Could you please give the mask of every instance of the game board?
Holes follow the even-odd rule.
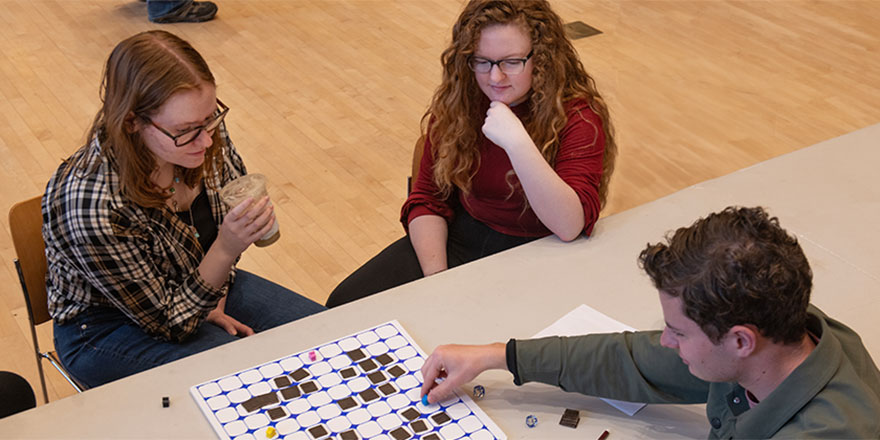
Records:
[[[303,440],[334,439],[443,440],[464,439],[506,439],[505,435],[469,397],[456,391],[456,395],[447,401],[425,406],[420,401],[421,371],[426,355],[395,320],[286,357],[191,387],[190,393],[220,438],[234,440],[292,439]]]

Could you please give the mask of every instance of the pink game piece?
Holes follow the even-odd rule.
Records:
[[[312,361],[316,361],[317,356],[316,355],[315,351],[310,351],[309,354],[309,359]]]

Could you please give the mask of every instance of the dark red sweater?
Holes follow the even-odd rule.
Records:
[[[513,195],[505,175],[513,168],[506,152],[481,134],[479,139],[481,156],[480,167],[473,179],[471,191],[466,197],[462,191],[454,191],[452,197],[458,197],[461,204],[471,216],[499,232],[513,236],[536,237],[550,235],[551,231],[544,226],[531,208],[524,211],[525,194],[515,174],[510,182],[515,187]],[[585,223],[584,231],[588,236],[599,215],[600,208],[598,189],[602,171],[605,139],[600,118],[592,111],[584,100],[574,100],[566,103],[567,123],[559,135],[560,143],[554,168],[558,175],[576,192],[584,210]],[[430,214],[439,215],[450,221],[455,213],[448,201],[437,197],[438,189],[433,180],[434,158],[430,141],[426,141],[417,181],[413,183],[412,192],[401,209],[401,220],[406,228],[415,217]],[[524,104],[511,109],[522,120],[529,110],[528,105]]]

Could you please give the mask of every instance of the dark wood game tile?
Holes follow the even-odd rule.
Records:
[[[267,414],[271,420],[275,421],[283,418],[288,415],[285,409],[281,407],[275,407],[267,411]]]
[[[355,430],[351,430],[345,431],[339,434],[341,440],[360,440],[360,437]]]
[[[367,377],[372,384],[376,385],[385,382],[388,378],[384,372],[380,371],[375,371],[375,372],[368,374]]]
[[[386,366],[394,362],[394,360],[389,354],[385,353],[376,357],[375,358],[376,361],[380,363],[384,366]]]
[[[408,432],[405,428],[401,427],[393,430],[388,433],[396,440],[406,440],[411,438],[412,434]]]
[[[311,381],[300,384],[300,389],[302,390],[303,394],[306,394],[311,393],[318,390],[319,388],[317,384],[313,381]]]
[[[402,367],[398,365],[395,365],[387,370],[388,373],[395,377],[399,377],[405,374],[406,370]]]
[[[339,372],[342,378],[345,379],[356,376],[358,374],[356,369],[353,367],[349,367],[344,369]]]
[[[360,349],[356,349],[346,353],[353,362],[357,362],[365,358],[366,354]]]
[[[359,394],[360,398],[366,403],[370,402],[379,398],[380,396],[374,389],[370,388],[363,391]]]
[[[370,359],[367,359],[357,364],[364,372],[364,373],[368,373],[373,371],[377,369],[379,366],[374,360]]]
[[[246,412],[252,412],[262,407],[262,401],[258,397],[254,397],[241,403],[242,406]]]
[[[294,381],[299,382],[306,378],[310,376],[310,374],[305,368],[301,368],[297,370],[289,374],[289,375]]]
[[[439,426],[444,424],[450,421],[451,417],[446,413],[442,411],[434,414],[430,416],[430,417],[433,422]]]
[[[565,409],[565,410],[560,420],[559,425],[566,426],[572,428],[577,428],[580,418],[579,411],[571,409]]]
[[[289,387],[285,388],[280,391],[282,397],[285,401],[294,399],[301,396],[302,394],[298,386],[294,385]]]
[[[414,433],[419,434],[423,432],[428,431],[430,428],[427,423],[423,420],[417,420],[411,423],[410,422],[410,427],[413,431]]]
[[[281,376],[274,379],[274,383],[276,387],[280,389],[283,388],[287,387],[291,384],[291,380],[289,376]]]
[[[357,402],[354,398],[349,396],[343,399],[337,401],[337,403],[343,411],[345,411],[354,407],[358,406]]]
[[[403,417],[407,419],[407,421],[411,421],[416,419],[420,417],[421,413],[416,409],[412,407],[410,407],[400,413]]]
[[[308,429],[309,434],[315,439],[323,438],[329,434],[328,430],[322,425],[317,425],[313,427]]]
[[[279,399],[275,392],[273,392],[260,395],[256,396],[246,401],[242,402],[242,406],[247,412],[251,412],[263,407],[266,406],[278,403]]]
[[[398,390],[394,385],[390,383],[386,383],[386,384],[379,386],[378,389],[381,394],[386,397],[396,393]]]

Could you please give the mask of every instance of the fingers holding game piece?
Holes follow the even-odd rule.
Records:
[[[489,369],[506,369],[506,361],[505,344],[498,343],[487,345],[445,345],[437,347],[426,361],[421,370],[424,380],[422,390],[422,395],[427,395],[429,403],[441,401],[452,395],[455,389],[476,378],[482,372]],[[446,378],[440,383],[436,383],[439,378]]]
[[[439,360],[440,356],[436,349],[426,360],[421,369],[421,373],[423,377],[423,382],[421,390],[421,401],[426,406],[429,404],[428,395],[435,386],[437,379],[442,377],[443,371]]]

